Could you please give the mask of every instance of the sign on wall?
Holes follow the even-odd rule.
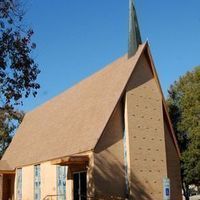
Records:
[[[170,179],[168,178],[163,178],[163,200],[170,200]]]

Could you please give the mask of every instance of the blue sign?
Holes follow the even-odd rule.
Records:
[[[168,178],[164,178],[163,181],[163,200],[170,200],[170,179]]]
[[[165,195],[168,196],[170,195],[170,191],[169,188],[166,188],[165,191]]]

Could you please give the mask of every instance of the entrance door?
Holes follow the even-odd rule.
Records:
[[[74,200],[86,200],[87,198],[87,176],[86,172],[77,172],[79,173],[75,173],[73,174],[74,188]]]

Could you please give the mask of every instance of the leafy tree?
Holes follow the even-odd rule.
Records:
[[[22,2],[18,0],[0,0],[0,152],[3,152],[8,145],[11,140],[11,137],[16,126],[21,120],[23,115],[19,112],[15,110],[16,105],[23,104],[22,100],[30,95],[36,96],[38,90],[40,86],[36,81],[37,77],[40,72],[37,65],[32,57],[32,52],[36,45],[30,41],[33,34],[33,30],[26,27],[23,23],[24,11]]]
[[[187,200],[189,200],[189,185],[195,184],[198,188],[200,185],[200,66],[189,72],[188,72],[177,81],[173,84],[168,92],[169,96],[167,101],[169,106],[169,112],[173,125],[179,144],[181,152],[181,163],[182,183],[184,194]]]
[[[1,158],[6,148],[7,148],[11,141],[14,134],[15,130],[21,122],[24,116],[24,114],[23,112],[12,109],[9,107],[5,107],[5,108],[0,110],[0,158]]]

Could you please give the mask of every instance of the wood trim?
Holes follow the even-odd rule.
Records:
[[[8,171],[0,170],[0,174],[15,174],[15,171]]]
[[[74,165],[87,164],[89,161],[89,157],[87,156],[69,156],[71,157],[66,157],[58,159],[52,160],[51,163],[53,165]]]

